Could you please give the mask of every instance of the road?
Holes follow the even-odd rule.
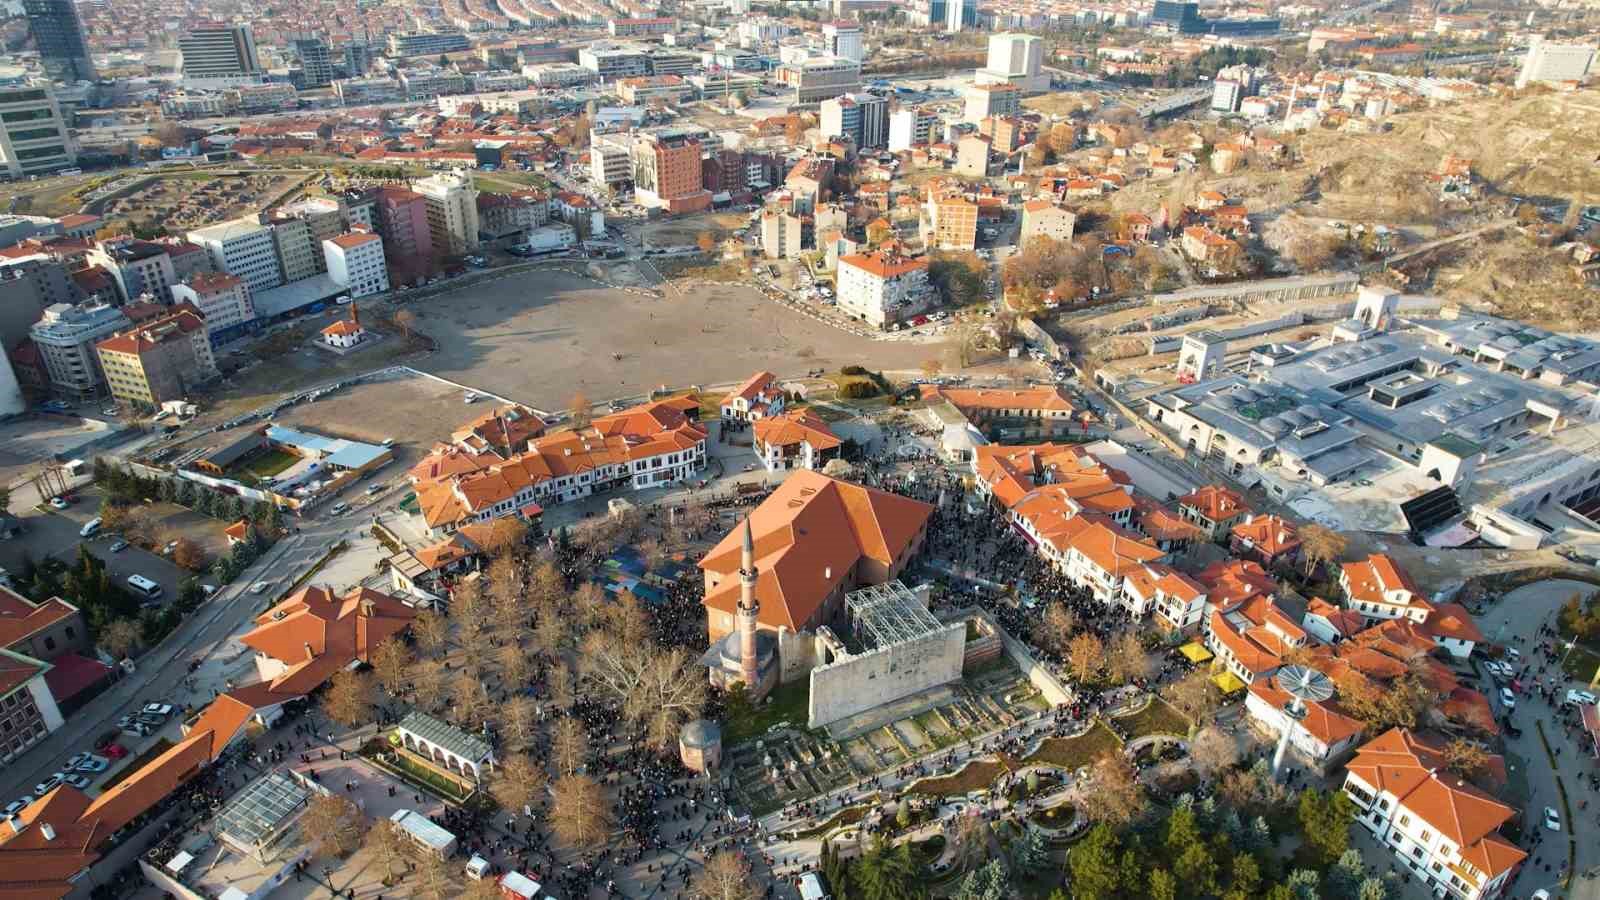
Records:
[[[1364,264],[1361,270],[1368,272],[1380,270],[1412,256],[1454,243],[1470,239],[1492,231],[1499,230],[1516,224],[1516,219],[1505,218],[1490,222],[1472,229],[1425,242],[1384,258],[1380,261]]]
[[[138,670],[80,709],[59,729],[0,772],[0,798],[16,798],[56,770],[66,756],[88,747],[97,735],[115,727],[115,720],[128,712],[135,702],[183,699],[182,681],[188,673],[189,663],[207,658],[226,644],[226,639],[261,610],[264,601],[286,589],[299,574],[322,559],[336,542],[359,530],[364,519],[345,517],[298,521],[300,532],[284,538],[236,581],[221,590],[163,642],[136,661]],[[260,580],[272,589],[259,595],[248,592],[248,587]],[[140,745],[128,746],[135,756],[140,750]]]
[[[1563,891],[1555,874],[1567,858],[1568,836],[1576,841],[1576,872],[1600,872],[1600,827],[1593,809],[1581,810],[1580,804],[1597,797],[1597,792],[1579,775],[1596,772],[1596,761],[1587,755],[1562,726],[1558,709],[1531,692],[1518,696],[1511,718],[1523,732],[1519,738],[1507,738],[1508,765],[1521,765],[1531,793],[1524,812],[1525,834],[1542,833],[1545,840],[1530,851],[1533,858],[1509,889],[1508,896],[1525,897],[1542,888],[1571,900],[1600,900],[1600,878],[1575,880],[1570,891]],[[1535,676],[1544,664],[1542,655],[1537,652],[1539,627],[1553,622],[1557,609],[1576,591],[1589,592],[1595,588],[1582,582],[1556,580],[1536,583],[1511,591],[1477,620],[1486,638],[1518,648],[1529,673]],[[1545,807],[1563,809],[1557,785],[1558,774],[1569,798],[1572,816],[1563,815],[1565,831],[1559,835],[1543,831],[1540,824]],[[1487,678],[1478,686],[1500,714],[1504,714],[1497,684]],[[1540,722],[1553,751],[1559,753],[1553,771],[1539,734]],[[1579,682],[1563,680],[1557,695],[1558,704],[1568,687],[1584,687]],[[1546,669],[1560,679],[1559,668],[1551,662]]]

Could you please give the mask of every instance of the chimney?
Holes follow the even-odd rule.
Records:
[[[303,646],[305,650],[305,657],[307,661],[314,659],[315,655],[312,646],[310,642],[305,642]]]
[[[371,617],[375,615],[375,603],[370,596],[364,594],[361,599],[359,606],[359,611],[362,616]]]
[[[41,823],[40,830],[43,837],[48,841],[52,841],[56,838],[56,833],[52,825],[48,823]]]
[[[824,570],[824,576],[825,580],[831,580],[831,566],[826,566]]]

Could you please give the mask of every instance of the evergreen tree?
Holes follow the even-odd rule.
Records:
[[[1356,900],[1360,886],[1365,877],[1363,856],[1359,850],[1352,848],[1345,851],[1327,872],[1326,892],[1335,900]]]
[[[859,894],[860,900],[920,900],[926,893],[918,879],[918,868],[911,858],[909,845],[890,847],[880,838],[866,854],[850,867],[849,879],[854,890]]]
[[[1207,895],[1213,892],[1217,876],[1217,864],[1210,850],[1202,843],[1197,841],[1185,849],[1174,861],[1174,872],[1186,887],[1187,891],[1192,894]]]
[[[1006,893],[1008,879],[1005,869],[1000,860],[994,859],[982,867],[971,872],[964,878],[955,895],[955,900],[1002,900]]]
[[[1230,808],[1222,818],[1222,829],[1229,839],[1235,842],[1239,842],[1244,834],[1244,825],[1237,810]]]
[[[1013,864],[1017,872],[1025,876],[1034,875],[1044,871],[1049,864],[1049,849],[1041,830],[1024,825],[1022,835],[1013,845]]]
[[[1390,892],[1385,882],[1377,878],[1366,878],[1361,882],[1357,894],[1357,900],[1386,900],[1390,896]]]
[[[1260,889],[1262,877],[1259,863],[1255,857],[1248,853],[1239,853],[1234,856],[1230,873],[1228,897],[1238,897],[1253,898]]]
[[[1214,797],[1208,795],[1197,805],[1197,819],[1202,828],[1211,829],[1217,825],[1219,818],[1219,809]]]
[[[1150,870],[1148,889],[1148,897],[1152,900],[1176,900],[1178,893],[1177,879],[1165,869],[1160,867]]]
[[[187,508],[194,509],[197,502],[198,489],[194,483],[187,479],[181,479],[176,491],[175,502]]]
[[[1264,850],[1272,846],[1275,841],[1269,825],[1263,816],[1258,815],[1251,821],[1250,830],[1246,833],[1244,843],[1251,851],[1259,851]]]
[[[1353,819],[1354,807],[1342,791],[1325,792],[1309,788],[1302,792],[1297,812],[1298,821],[1307,847],[1311,850],[1318,865],[1328,865],[1339,859],[1348,847],[1350,826]]]
[[[1073,895],[1076,900],[1096,900],[1113,897],[1117,892],[1120,882],[1118,858],[1122,845],[1116,833],[1107,824],[1101,823],[1094,826],[1068,853],[1068,867],[1072,875]]]
[[[1297,869],[1291,873],[1285,883],[1295,900],[1320,900],[1319,884],[1320,876],[1316,870],[1304,869]]]

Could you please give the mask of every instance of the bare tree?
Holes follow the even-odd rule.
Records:
[[[530,662],[526,650],[515,642],[502,645],[498,654],[502,685],[511,689],[519,689],[527,679],[530,667]]]
[[[381,642],[371,653],[371,664],[378,681],[389,696],[396,697],[411,676],[415,660],[410,648],[394,636]]]
[[[551,665],[546,674],[547,687],[551,701],[559,709],[570,708],[575,701],[575,688],[574,679],[570,668],[564,662],[558,661]]]
[[[335,721],[351,727],[370,721],[373,717],[374,695],[372,679],[368,673],[342,669],[334,674],[322,702],[324,712]]]
[[[1145,810],[1146,798],[1143,789],[1138,783],[1128,762],[1115,753],[1107,753],[1093,763],[1085,790],[1078,793],[1080,808],[1091,821],[1107,823],[1118,830],[1130,824]]]
[[[528,525],[516,516],[507,516],[491,520],[485,534],[481,535],[477,542],[484,553],[497,558],[505,555],[524,545],[528,532]]]
[[[455,873],[440,856],[433,853],[422,853],[417,863],[416,871],[418,892],[426,900],[445,900],[455,893]]]
[[[436,658],[419,662],[415,668],[412,682],[413,696],[417,705],[430,712],[437,710],[447,688],[445,664]]]
[[[1088,683],[1097,676],[1106,659],[1105,647],[1100,639],[1093,633],[1085,632],[1074,637],[1068,647],[1067,659],[1069,670],[1073,676],[1080,684]]]
[[[97,645],[115,660],[125,658],[142,644],[142,633],[137,620],[123,618],[113,620],[102,629],[96,640]]]
[[[583,628],[603,624],[611,603],[607,598],[604,589],[592,582],[581,583],[572,593],[570,598],[573,620]]]
[[[532,803],[548,781],[547,774],[526,755],[518,753],[505,758],[500,764],[490,786],[492,795],[504,807],[515,812]]]
[[[1191,671],[1169,687],[1165,693],[1166,699],[1193,722],[1202,723],[1220,704],[1220,693],[1206,672],[1200,668]]]
[[[400,826],[388,819],[380,819],[366,834],[365,845],[383,866],[383,883],[387,886],[391,884],[397,863],[405,863],[405,850],[410,841],[401,831]]]
[[[444,648],[448,639],[449,629],[448,620],[435,610],[424,610],[415,617],[412,624],[412,630],[418,645],[424,653],[431,656],[436,655]]]
[[[667,748],[683,724],[699,716],[706,701],[706,680],[695,659],[683,648],[663,649],[650,642],[634,643],[607,631],[594,631],[584,642],[580,657],[584,674],[603,696],[618,705],[626,722],[645,726],[649,743],[658,749]]]
[[[1152,660],[1135,633],[1131,631],[1122,631],[1111,640],[1106,652],[1107,664],[1113,679],[1122,683],[1127,683],[1150,675],[1153,668]]]
[[[1077,616],[1064,602],[1057,600],[1048,604],[1042,617],[1037,633],[1040,644],[1047,649],[1063,655],[1067,653],[1072,638],[1078,628]]]
[[[711,856],[694,879],[691,887],[692,895],[700,900],[758,900],[764,895],[750,876],[748,867],[743,859],[732,851],[724,850]]]
[[[574,393],[569,404],[569,412],[570,422],[573,428],[584,428],[590,423],[592,403],[587,395],[581,390]]]
[[[490,604],[484,594],[482,580],[473,578],[462,580],[451,593],[450,617],[455,626],[457,640],[470,656],[480,648],[479,643],[487,624],[486,620]]]
[[[567,844],[582,848],[593,848],[603,843],[611,828],[610,812],[598,783],[587,775],[566,775],[554,782],[552,788],[553,797],[550,818],[552,830],[558,839]]]
[[[335,794],[318,794],[313,796],[300,820],[301,830],[321,855],[344,857],[361,845],[363,834],[368,823],[363,814],[345,797]]]
[[[590,751],[588,736],[580,723],[572,717],[563,717],[558,719],[552,731],[550,757],[557,770],[563,775],[571,776],[586,763]]]
[[[1314,523],[1310,523],[1298,530],[1301,543],[1300,551],[1306,565],[1305,571],[1308,578],[1319,564],[1326,562],[1336,562],[1344,552],[1348,543],[1344,536],[1324,526]]]
[[[394,323],[401,331],[403,336],[408,343],[411,339],[417,320],[415,313],[403,309],[394,313],[392,318]]]
[[[1213,725],[1202,729],[1191,738],[1189,752],[1198,775],[1208,781],[1235,765],[1239,759],[1239,748],[1235,738]]]
[[[500,706],[502,724],[510,736],[516,740],[519,746],[525,746],[531,738],[537,726],[537,719],[535,702],[524,694],[519,693],[514,695],[505,703]]]
[[[450,685],[451,699],[457,723],[468,730],[473,730],[481,721],[488,707],[488,699],[481,681],[470,672],[464,669],[458,670]]]

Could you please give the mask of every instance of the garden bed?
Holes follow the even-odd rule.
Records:
[[[1116,721],[1127,732],[1130,741],[1152,735],[1170,735],[1181,738],[1186,737],[1190,729],[1190,722],[1166,702],[1159,698],[1154,698],[1145,707],[1129,715],[1116,717]]]
[[[909,793],[944,797],[964,796],[972,792],[989,788],[999,776],[1009,770],[1003,763],[981,760],[970,762],[957,772],[950,775],[921,779],[910,786]]]
[[[1071,771],[1090,764],[1105,754],[1119,752],[1122,742],[1101,722],[1097,720],[1088,731],[1073,738],[1047,738],[1036,751],[1024,759],[1023,763],[1048,763]]]

